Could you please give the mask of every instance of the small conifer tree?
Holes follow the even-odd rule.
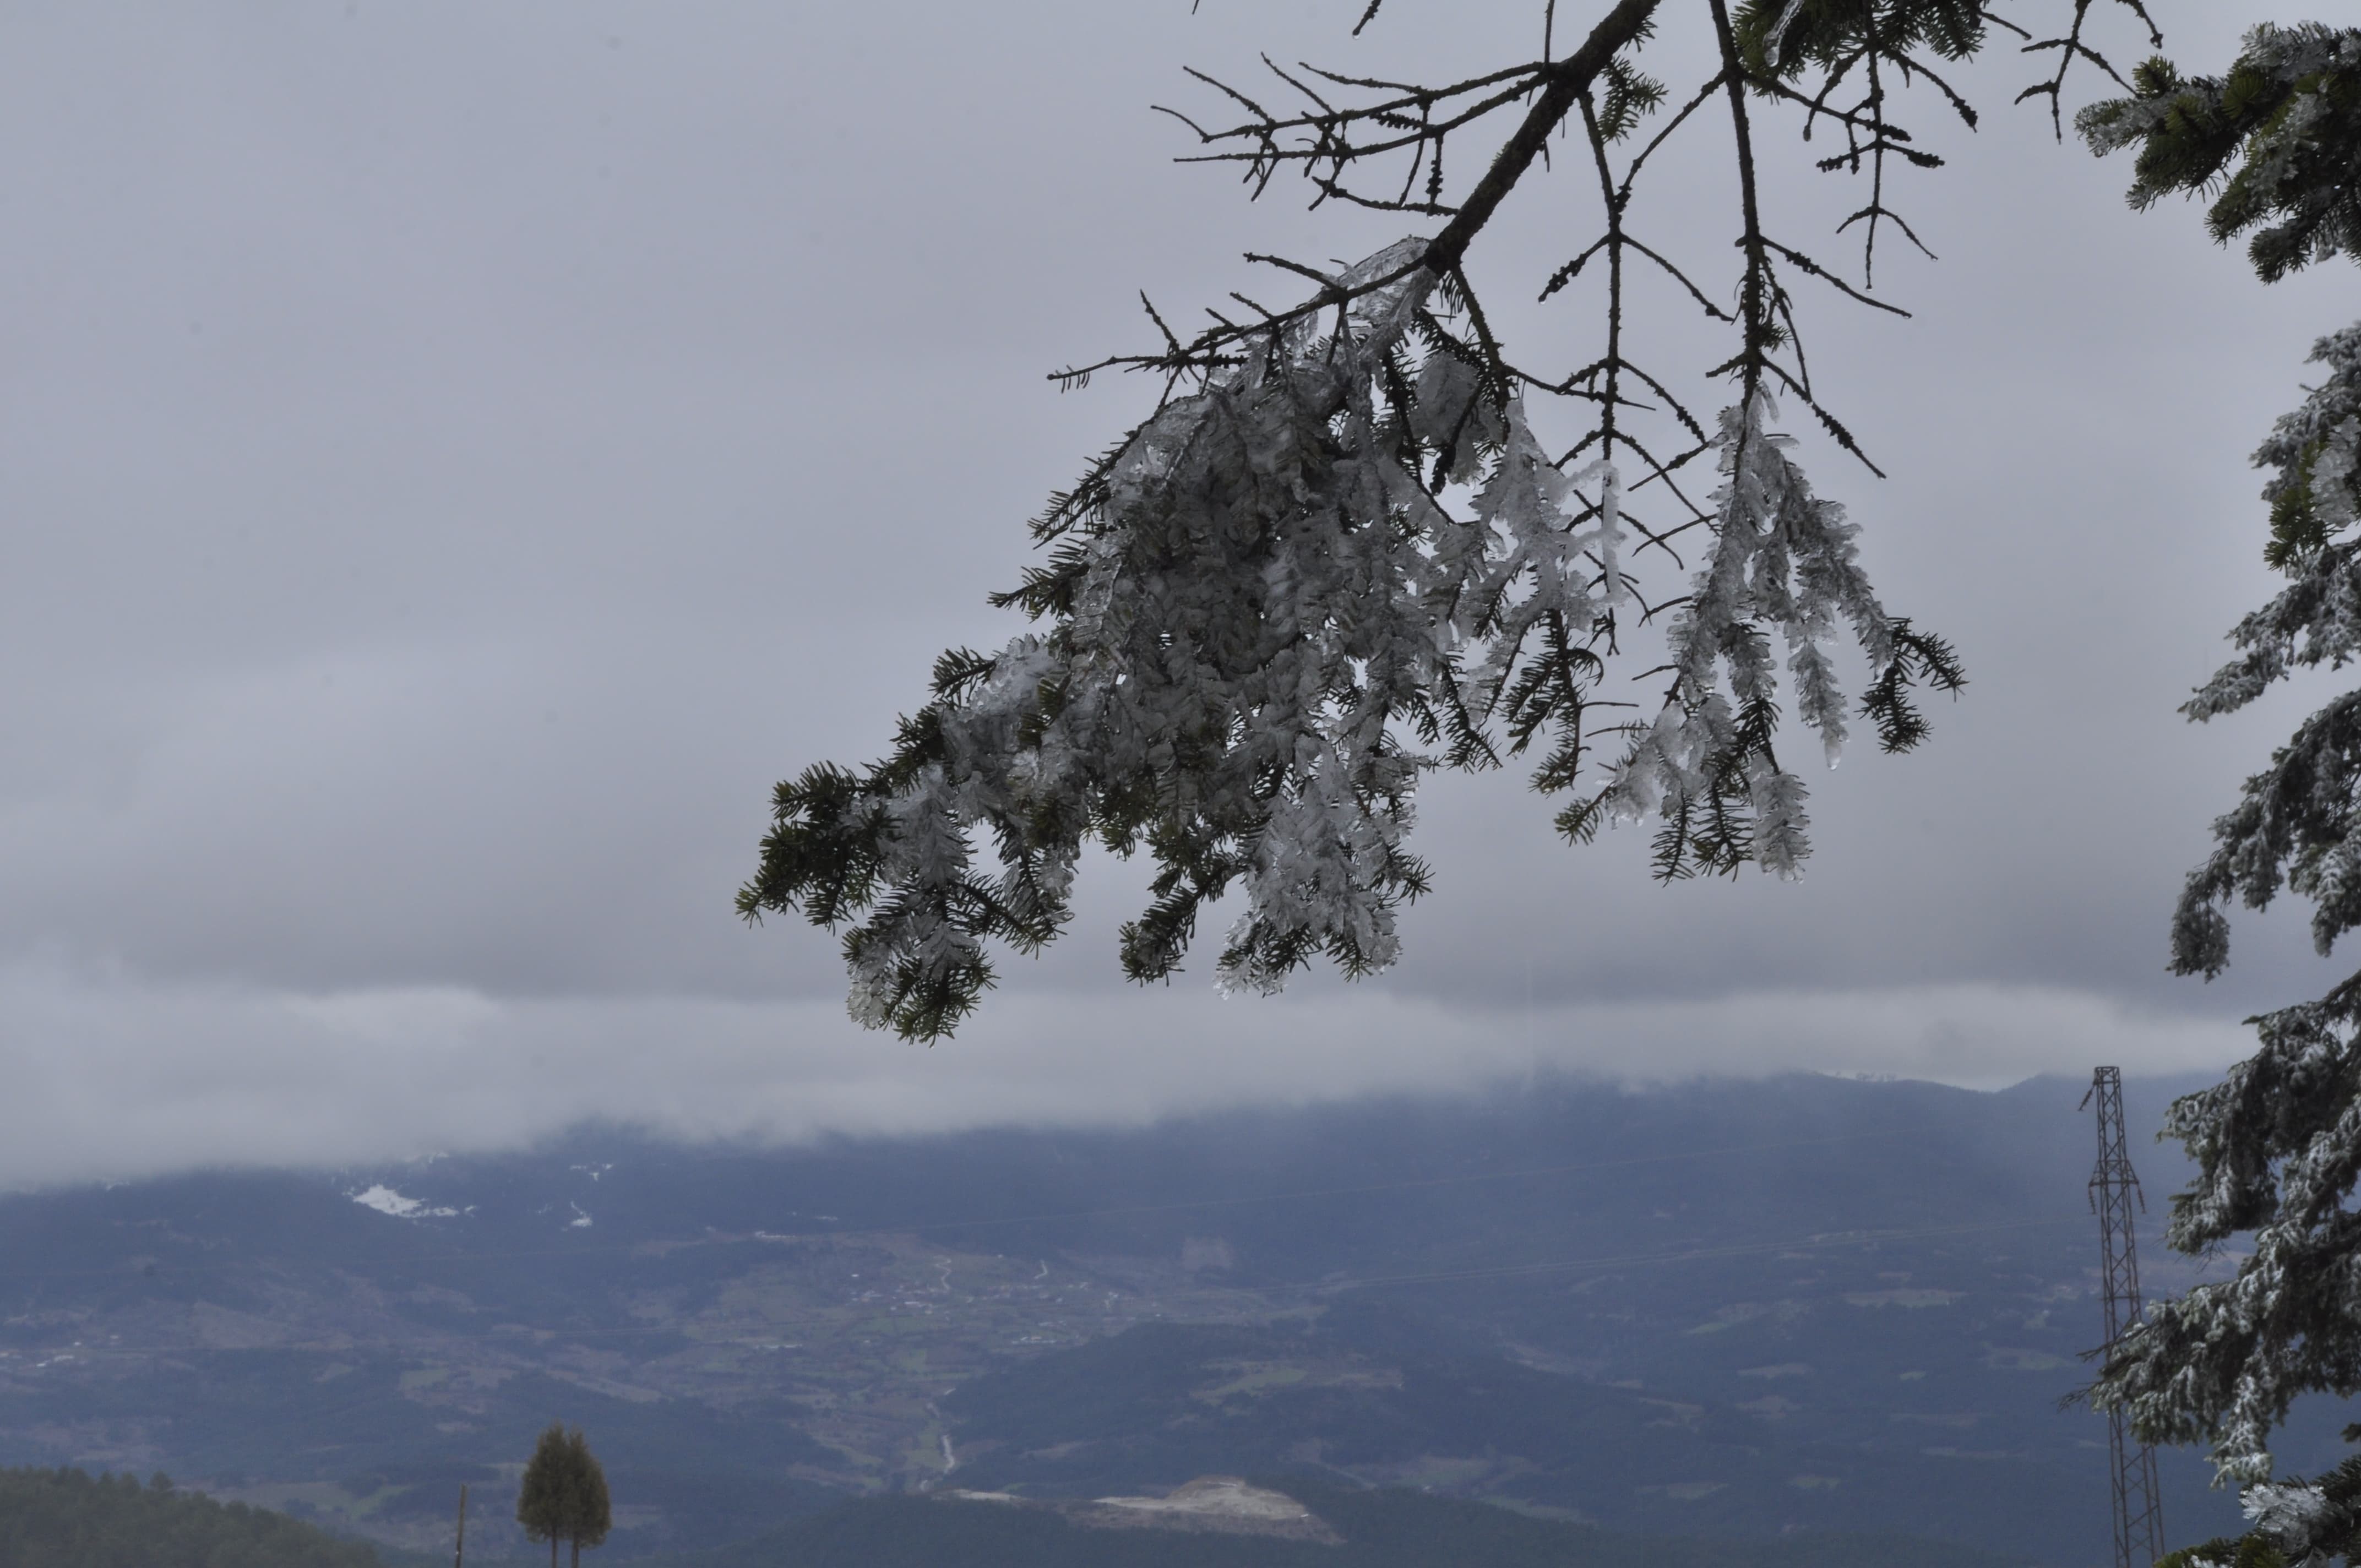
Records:
[[[541,1433],[520,1484],[516,1517],[530,1541],[550,1542],[552,1568],[556,1568],[558,1542],[568,1534],[574,1460],[572,1444],[562,1422],[554,1422]]]
[[[573,1568],[578,1568],[583,1548],[601,1545],[611,1527],[609,1496],[602,1467],[588,1447],[584,1432],[577,1428],[566,1437],[566,1470],[563,1531],[571,1546]]]

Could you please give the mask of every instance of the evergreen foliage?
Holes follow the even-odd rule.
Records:
[[[2133,96],[2092,105],[2078,116],[2078,126],[2097,151],[2137,146],[2131,202],[2144,209],[2169,192],[2209,194],[2208,228],[2219,242],[2255,229],[2248,254],[2263,281],[2274,281],[2310,262],[2342,255],[2361,260],[2361,192],[2352,176],[2361,161],[2361,32],[2315,24],[2290,27],[2260,26],[2246,36],[2241,52],[2224,76],[2183,78],[2169,60],[2152,59],[2135,71]]]
[[[566,1538],[573,1515],[574,1456],[563,1422],[554,1422],[542,1432],[520,1481],[515,1517],[530,1541],[549,1541],[552,1568],[555,1568],[559,1542]]]
[[[560,1542],[570,1544],[575,1566],[578,1568],[581,1550],[601,1544],[612,1527],[609,1496],[603,1470],[579,1428],[569,1431],[562,1422],[554,1422],[541,1433],[520,1483],[515,1516],[531,1541],[550,1542],[552,1568],[555,1568]]]
[[[2343,1557],[2349,1563],[2361,1556],[2361,1455],[2355,1455],[2313,1483],[2296,1478],[2278,1483],[2259,1483],[2246,1487],[2242,1497],[2253,1525],[2242,1537],[2220,1538],[2168,1555],[2158,1568],[2287,1568],[2290,1564]],[[2361,1436],[2361,1431],[2347,1429],[2347,1442]]]
[[[145,1485],[130,1474],[93,1476],[78,1469],[0,1469],[0,1563],[15,1568],[376,1568],[379,1560],[372,1548],[336,1538],[279,1513],[176,1491],[160,1473]]]
[[[2352,534],[2361,491],[2361,324],[2320,340],[2310,357],[2329,374],[2297,410],[2282,418],[2254,460],[2273,475],[2262,492],[2272,510],[2272,554],[2293,584],[2235,627],[2230,639],[2242,653],[2197,692],[2181,711],[2198,721],[2242,708],[2295,670],[2343,667],[2361,648],[2355,589],[2361,585],[2361,538]],[[2217,849],[2190,877],[2173,920],[2172,968],[2213,978],[2227,964],[2228,924],[2219,906],[2235,897],[2255,910],[2268,906],[2282,885],[2312,902],[2314,947],[2325,957],[2341,936],[2361,921],[2361,824],[2351,788],[2361,756],[2354,731],[2361,694],[2348,694],[2316,711],[2273,757],[2271,768],[2246,780],[2239,805],[2213,826]]]
[[[577,1428],[566,1436],[566,1480],[563,1522],[565,1536],[571,1547],[574,1568],[579,1568],[581,1551],[586,1547],[595,1548],[603,1543],[612,1526],[609,1490],[602,1466],[591,1452],[583,1432]]]
[[[1194,130],[1203,161],[1236,166],[1256,195],[1290,173],[1329,200],[1440,222],[1343,270],[1252,256],[1313,290],[1283,310],[1249,302],[1185,340],[1149,305],[1162,346],[1060,372],[1070,385],[1113,368],[1159,377],[1163,400],[1033,524],[1048,559],[994,601],[1036,623],[994,653],[950,650],[886,759],[860,769],[822,762],[783,783],[741,915],[794,912],[842,936],[854,1018],[920,1040],[948,1036],[994,981],[991,944],[1035,953],[1063,930],[1082,843],[1154,860],[1151,903],[1119,933],[1123,970],[1144,983],[1180,969],[1208,901],[1240,895],[1216,968],[1221,985],[1268,992],[1322,955],[1355,977],[1396,960],[1398,909],[1431,884],[1409,842],[1421,776],[1532,756],[1534,788],[1565,800],[1555,824],[1575,843],[1610,822],[1653,823],[1659,875],[1799,871],[1809,850],[1806,783],[1777,745],[1791,715],[1833,762],[1857,718],[1892,751],[1924,739],[1921,691],[1959,692],[1965,674],[1948,643],[1885,609],[1861,566],[1852,522],[1814,491],[1775,421],[1780,400],[1805,411],[1840,448],[1868,461],[1812,384],[1800,337],[1797,280],[1887,311],[1870,291],[1880,236],[1918,239],[1890,202],[1889,169],[1938,167],[1894,115],[1904,89],[1924,85],[1971,125],[1975,112],[1940,72],[1982,49],[1997,20],[1979,0],[1620,0],[1571,51],[1451,83],[1401,83],[1273,67],[1294,111],[1214,82],[1241,120]],[[1496,337],[1466,264],[1484,226],[1561,130],[1587,153],[1598,196],[1596,231],[1541,287],[1596,306],[1596,343],[1570,366],[1537,367]],[[1634,232],[1632,202],[1645,166],[1667,139],[1722,122],[1739,197],[1727,293]],[[1842,139],[1819,169],[1866,176],[1859,286],[1782,238],[1758,199],[1758,128],[1784,113]],[[1728,334],[1723,356],[1700,373],[1723,407],[1700,418],[1676,383],[1637,357],[1626,280],[1642,270],[1668,278]],[[1637,69],[1637,46],[1677,12],[1709,39],[1718,69],[1679,96]],[[2113,72],[2085,36],[2092,0],[2072,0],[2058,37],[2030,42],[2057,70],[2023,94],[2057,101],[2076,63]],[[1465,192],[1445,178],[1443,152],[1489,126],[1499,134]],[[1868,675],[1848,696],[1835,654],[1852,642]],[[1717,474],[1709,494],[1689,493],[1691,466]]]
[[[2267,1566],[2272,1555],[2350,1554],[2361,1460],[2316,1483],[2270,1482],[2269,1433],[2302,1393],[2361,1393],[2361,1218],[2350,1206],[2361,1166],[2361,974],[2317,999],[2255,1018],[2258,1049],[2216,1086],[2175,1103],[2165,1127],[2196,1159],[2198,1178],[2174,1199],[2168,1240],[2184,1252],[2207,1255],[2244,1234],[2253,1245],[2234,1276],[2157,1305],[2111,1349],[2092,1397],[2125,1409],[2151,1441],[2210,1440],[2219,1471],[2245,1483],[2254,1533],[2196,1550],[2206,1561]],[[2361,28],[2257,27],[2223,77],[2186,77],[2159,59],[2136,71],[2133,95],[2086,109],[2077,123],[2096,151],[2137,148],[2132,203],[2144,208],[2172,191],[2209,195],[2208,227],[2222,243],[2252,230],[2249,256],[2265,282],[2314,261],[2361,255]],[[2361,649],[2361,324],[2323,337],[2311,355],[2323,378],[2255,453],[2270,520],[2266,558],[2291,585],[2232,630],[2235,657],[2181,710],[2196,721],[2241,709],[2297,670],[2344,668]],[[2263,909],[2285,888],[2312,902],[2313,943],[2324,957],[2361,916],[2361,692],[2344,692],[2308,717],[2213,827],[2215,850],[2191,873],[2171,923],[2171,968],[2212,979],[2229,960],[2229,903]]]

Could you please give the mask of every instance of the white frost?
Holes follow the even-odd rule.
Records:
[[[1897,628],[1872,592],[1841,508],[1812,493],[1764,390],[1724,412],[1714,441],[1720,476],[1690,589],[1666,610],[1669,648],[1642,696],[1656,708],[1598,729],[1625,738],[1621,757],[1585,774],[1576,697],[1654,611],[1631,609],[1624,475],[1603,460],[1570,474],[1514,397],[1494,398],[1463,353],[1427,353],[1406,404],[1395,393],[1438,278],[1415,265],[1427,242],[1411,238],[1339,276],[1349,289],[1389,279],[1330,317],[1300,321],[1153,413],[1093,478],[1059,534],[1060,609],[1011,641],[927,711],[925,744],[826,807],[812,829],[875,846],[873,912],[848,942],[851,1015],[871,1027],[906,1022],[917,998],[984,983],[986,938],[1007,928],[1049,933],[1061,924],[1082,842],[1101,821],[1124,852],[1168,839],[1189,864],[1153,918],[1126,931],[1126,959],[1140,980],[1170,972],[1202,901],[1228,895],[1235,916],[1213,973],[1221,989],[1269,992],[1323,952],[1356,975],[1388,970],[1399,956],[1398,910],[1425,882],[1408,849],[1417,784],[1465,727],[1467,757],[1486,753],[1488,725],[1565,737],[1555,791],[1591,778],[1606,821],[1653,817],[1781,875],[1795,875],[1808,851],[1806,785],[1772,750],[1783,700],[1835,761],[1850,718],[1831,649],[1848,631],[1874,670],[1894,666]],[[1448,512],[1436,490],[1470,493],[1465,518]]]

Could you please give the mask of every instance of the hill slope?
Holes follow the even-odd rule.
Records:
[[[1312,1464],[1370,1482],[1575,1510],[1612,1529],[1661,1532],[1905,1528],[2071,1566],[2106,1553],[2103,1427],[2058,1407],[2099,1332],[2085,1185],[2093,1149],[2077,1084],[2048,1080],[1994,1096],[1920,1085],[1795,1078],[1631,1093],[1547,1080],[1488,1097],[1219,1114],[1128,1131],[1003,1133],[774,1150],[673,1147],[594,1129],[533,1153],[329,1174],[221,1173],[0,1201],[0,1462],[170,1468],[225,1496],[296,1510],[395,1546],[445,1552],[456,1486],[474,1484],[485,1552],[519,1550],[500,1493],[550,1419],[585,1425],[606,1463],[619,1508],[609,1558],[738,1541],[853,1495],[990,1482],[1048,1496],[1176,1485],[1197,1475]],[[2167,1518],[2175,1540],[2217,1534],[2237,1517],[2190,1455],[2166,1456]],[[2179,1177],[2159,1148],[2139,1147],[2156,1212]],[[2148,1236],[2144,1273],[2167,1289],[2193,1277]],[[2291,1466],[2318,1467],[2327,1416],[2284,1446]],[[2152,1127],[2170,1086],[2133,1083],[2130,1115]]]
[[[368,1546],[335,1538],[280,1514],[174,1491],[167,1484],[144,1486],[133,1475],[90,1475],[78,1470],[29,1468],[0,1471],[0,1563],[44,1568],[378,1568],[378,1557]]]

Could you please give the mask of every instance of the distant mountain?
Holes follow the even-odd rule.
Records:
[[[169,1468],[214,1489],[418,1551],[446,1551],[457,1485],[477,1488],[470,1555],[520,1550],[504,1497],[537,1429],[555,1417],[587,1427],[619,1505],[608,1559],[741,1541],[852,1496],[975,1485],[1052,1497],[1174,1486],[1202,1474],[1296,1473],[1555,1509],[1625,1530],[1772,1535],[1788,1529],[1906,1530],[2076,1568],[2106,1556],[2103,1423],[2059,1408],[2100,1331],[2087,1180],[2094,1148],[2078,1083],[2042,1080],[1994,1096],[1927,1086],[1799,1077],[1629,1092],[1544,1080],[1484,1096],[1202,1116],[1121,1132],[1008,1132],[774,1150],[670,1146],[592,1128],[533,1153],[321,1174],[224,1172],[0,1201],[0,1462]],[[2237,1519],[2193,1456],[2166,1455],[2168,1527],[2176,1541],[2219,1533]],[[2290,1464],[2319,1464],[2341,1418],[2323,1411],[2284,1447]],[[2181,1175],[2167,1149],[2137,1146],[2157,1214]],[[2133,1125],[2155,1125],[2173,1084],[2127,1085]],[[2148,1279],[2170,1289],[2195,1275],[2144,1235]]]
[[[0,1563],[14,1568],[378,1568],[377,1553],[365,1545],[335,1538],[275,1512],[192,1496],[128,1475],[91,1475],[75,1469],[0,1470]]]

